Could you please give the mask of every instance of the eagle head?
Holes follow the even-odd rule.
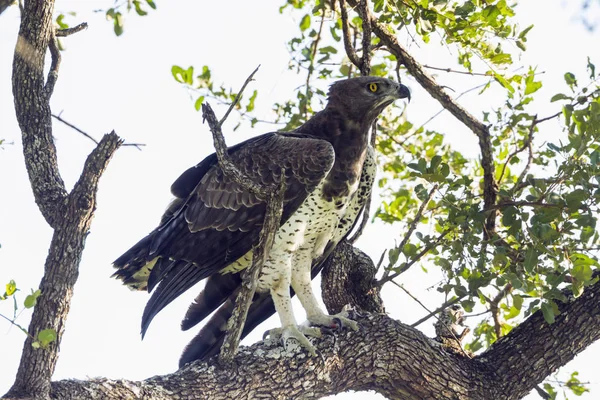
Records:
[[[383,110],[387,106],[397,99],[406,98],[410,101],[410,90],[405,86],[389,79],[378,77],[365,76],[338,81],[331,85],[328,95],[329,98],[328,107],[343,113],[347,119],[355,121],[370,124]]]

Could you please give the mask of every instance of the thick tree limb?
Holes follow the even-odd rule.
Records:
[[[325,262],[321,276],[322,297],[329,313],[334,314],[340,313],[347,304],[365,311],[375,313],[384,313],[385,311],[380,294],[380,287],[375,284],[375,277],[378,269],[370,258],[360,250],[352,246],[348,240],[342,240],[333,252]]]
[[[600,338],[600,283],[586,290],[580,298],[559,306],[562,313],[552,325],[546,324],[540,311],[536,313],[481,355],[471,359],[447,352],[440,345],[417,330],[393,320],[382,314],[374,314],[358,319],[361,329],[357,332],[347,332],[335,337],[326,337],[317,341],[316,346],[324,357],[307,357],[302,350],[288,358],[277,343],[261,343],[241,348],[232,365],[226,368],[219,367],[214,359],[206,363],[196,362],[171,375],[150,378],[142,382],[120,381],[101,379],[86,381],[61,381],[52,383],[52,398],[63,399],[115,399],[119,398],[146,399],[245,399],[266,397],[280,399],[314,399],[351,390],[374,390],[390,398],[400,398],[410,400],[424,399],[515,400],[523,397],[548,375],[571,359],[594,341]]]
[[[52,17],[54,9],[54,0],[38,0],[25,2],[13,63],[13,92],[17,119],[21,128],[25,161],[35,200],[42,214],[51,227],[55,227],[57,220],[57,214],[61,214],[66,204],[67,192],[58,168],[55,145],[52,136],[52,127],[49,97],[45,96],[44,58],[52,38],[53,30]]]
[[[65,322],[69,311],[74,286],[78,276],[78,268],[95,209],[98,181],[112,156],[121,144],[121,139],[113,132],[104,136],[98,145],[87,158],[82,174],[72,191],[67,197],[66,205],[61,219],[56,222],[48,256],[46,260],[44,275],[39,287],[42,293],[34,310],[30,324],[15,382],[6,396],[46,398],[50,388],[50,382],[58,357],[58,348],[64,332]],[[35,349],[32,345],[39,332],[45,329],[53,329],[57,334],[57,340],[49,345],[49,349]]]

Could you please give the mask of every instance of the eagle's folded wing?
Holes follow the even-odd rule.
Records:
[[[142,322],[142,334],[146,330],[153,317],[176,297],[201,280],[224,269],[249,252],[258,239],[265,213],[265,203],[244,189],[224,174],[218,165],[216,158],[214,154],[186,172],[173,184],[172,191],[177,197],[162,218],[161,225],[115,261],[115,275],[131,288],[152,290],[157,285],[144,311]],[[259,183],[268,185],[281,183],[283,169],[286,184],[282,222],[286,221],[297,209],[327,174],[334,162],[334,150],[329,142],[306,135],[290,133],[270,133],[249,140],[229,149],[232,160],[242,173]],[[245,267],[243,262],[237,267]]]

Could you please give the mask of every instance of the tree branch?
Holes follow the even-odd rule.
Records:
[[[362,57],[360,63],[360,70],[362,76],[367,76],[370,74],[371,66],[370,67],[371,57],[370,49],[371,41],[371,36],[372,32],[371,27],[371,16],[369,7],[368,0],[359,0],[359,4],[358,8],[359,14],[362,20]]]
[[[58,168],[55,144],[53,140],[49,96],[45,95],[44,84],[44,57],[51,41],[53,32],[52,17],[54,10],[54,0],[31,1],[25,3],[13,63],[13,94],[15,98],[15,112],[22,132],[25,161],[35,200],[42,214],[50,226],[55,227],[57,219],[56,215],[61,214],[67,198],[67,192]]]
[[[561,314],[551,326],[545,322],[542,313],[538,311],[485,352],[472,359],[448,352],[419,331],[391,319],[383,314],[373,314],[358,319],[361,329],[356,332],[346,332],[334,337],[328,336],[315,342],[323,357],[308,357],[301,351],[287,357],[279,344],[262,342],[249,347],[241,347],[232,367],[219,367],[214,358],[207,363],[195,362],[170,375],[153,377],[141,382],[101,379],[82,381],[69,380],[52,383],[52,397],[63,399],[171,399],[214,398],[230,399],[270,397],[314,399],[351,390],[374,390],[387,397],[414,400],[426,399],[491,400],[515,400],[520,399],[557,368],[565,364],[594,341],[600,339],[600,283],[587,288],[581,297],[559,306]]]
[[[219,165],[226,175],[245,189],[251,192],[261,199],[266,202],[267,209],[258,245],[254,246],[253,250],[252,265],[243,275],[243,284],[236,300],[236,304],[228,323],[227,332],[220,353],[219,360],[224,364],[230,364],[238,349],[241,335],[263,265],[267,259],[273,243],[276,231],[280,225],[285,189],[285,170],[280,170],[281,183],[272,187],[259,184],[243,174],[233,163],[227,151],[227,147],[221,129],[222,125],[230,112],[240,99],[244,89],[258,70],[260,65],[250,74],[223,118],[218,121],[210,105],[206,102],[202,106],[202,113],[204,120],[208,123],[213,136],[214,143]]]
[[[113,132],[104,136],[97,146],[87,158],[81,176],[68,196],[61,218],[56,222],[48,256],[46,260],[44,274],[39,287],[42,293],[33,312],[15,381],[7,396],[12,397],[23,397],[46,398],[50,389],[50,382],[58,357],[59,347],[65,327],[65,321],[69,311],[74,286],[78,276],[78,269],[85,243],[96,206],[96,196],[99,179],[112,156],[121,144],[121,139]],[[57,339],[49,345],[47,349],[35,349],[32,344],[36,339],[39,332],[49,328],[56,332]]]
[[[15,381],[7,397],[47,398],[50,390],[50,382],[58,357],[58,351],[62,337],[81,258],[95,208],[98,180],[121,141],[114,132],[105,136],[87,158],[81,177],[69,194],[66,189],[58,168],[56,150],[52,134],[52,120],[49,102],[57,79],[60,62],[60,54],[55,38],[52,20],[54,9],[54,0],[31,0],[24,3],[19,34],[15,51],[12,76],[16,115],[22,132],[24,157],[35,200],[43,216],[54,231],[43,277],[40,284],[41,295],[33,312]],[[56,339],[45,348],[34,349],[33,344],[41,331],[50,329],[56,333]],[[52,59],[47,79],[44,83],[44,57],[49,48]]]
[[[438,245],[441,240],[452,231],[449,229],[444,230],[435,240],[431,242],[426,246],[412,259],[399,269],[395,273],[391,275],[387,274],[380,279],[377,284],[381,287],[387,282],[391,281],[400,275],[405,272],[417,262],[426,254]]]
[[[350,60],[352,64],[359,68],[361,67],[361,62],[357,55],[353,45],[351,41],[347,10],[345,0],[339,0],[340,5],[340,9],[342,24],[343,40],[345,48],[346,53]]]
[[[553,324],[549,325],[544,319],[542,312],[538,311],[498,341],[480,357],[496,369],[496,380],[491,384],[498,385],[504,392],[512,394],[515,399],[521,398],[525,395],[546,377],[560,367],[567,363],[592,343],[600,339],[600,284],[596,283],[592,286],[588,287],[579,298],[575,299],[570,294],[568,303],[557,302],[560,313]],[[503,376],[510,373],[516,368],[519,372],[519,379],[507,379]]]
[[[74,27],[70,28],[56,30],[55,36],[58,37],[66,37],[79,32],[83,30],[88,28],[88,24],[85,22],[83,22]]]

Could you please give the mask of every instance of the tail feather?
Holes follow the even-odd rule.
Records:
[[[171,267],[158,286],[151,297],[146,306],[142,317],[141,332],[143,338],[153,318],[166,306],[181,294],[200,281],[208,276],[211,272],[211,268],[201,268],[189,262],[183,261],[174,261],[175,265]]]
[[[233,292],[237,290],[242,281],[239,273],[230,273],[226,274],[213,274],[207,280],[204,288],[189,307],[184,319],[181,324],[181,329],[185,331],[194,326],[204,319],[223,304]]]
[[[137,243],[113,262],[113,266],[117,269],[111,277],[122,280],[125,285],[132,289],[139,290],[145,290],[147,287],[147,281],[156,260],[149,257],[147,249],[153,239],[154,232],[152,232]]]

